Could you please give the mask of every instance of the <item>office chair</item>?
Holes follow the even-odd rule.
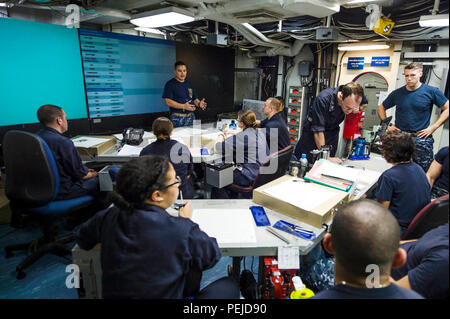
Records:
[[[449,222],[449,195],[444,195],[444,196],[437,198],[424,207],[415,217],[412,221],[407,229],[403,234],[401,238],[403,240],[417,239],[423,236],[427,232],[439,226]]]
[[[14,245],[5,247],[6,257],[13,257],[12,251],[19,250],[27,250],[32,253],[16,267],[17,279],[21,279],[25,277],[24,269],[48,252],[61,256],[72,253],[70,247],[65,245],[74,240],[73,234],[67,235],[57,238],[55,233],[54,220],[73,211],[90,205],[94,199],[91,195],[67,200],[55,200],[59,187],[59,175],[55,160],[46,142],[36,135],[24,131],[11,130],[4,135],[3,152],[6,169],[5,193],[9,200],[12,214],[18,216],[25,214],[38,220],[43,229],[43,236],[33,242]]]
[[[292,145],[290,145],[285,148],[275,153],[271,154],[261,166],[259,172],[251,186],[246,187],[235,184],[231,184],[229,187],[233,192],[238,193],[241,198],[251,199],[253,190],[286,174],[291,158],[294,149]],[[275,163],[277,162],[277,168],[275,172],[270,174],[265,174],[263,171]]]

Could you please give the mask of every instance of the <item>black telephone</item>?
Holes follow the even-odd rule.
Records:
[[[143,140],[144,130],[145,129],[136,129],[131,127],[129,128],[128,128],[123,131],[123,135],[122,144],[137,145],[141,144]]]

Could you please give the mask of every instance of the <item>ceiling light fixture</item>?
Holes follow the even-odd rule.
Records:
[[[341,51],[352,51],[371,50],[378,50],[387,49],[391,46],[390,45],[384,42],[365,43],[361,43],[360,42],[356,43],[351,43],[339,44],[338,46],[338,50]]]
[[[422,27],[442,27],[449,26],[449,14],[436,14],[434,15],[425,15],[420,17],[419,21],[419,25]]]
[[[153,28],[139,27],[134,28],[135,30],[148,33],[163,35],[165,35],[165,33],[157,29]]]
[[[141,13],[132,16],[130,20],[131,23],[140,27],[155,28],[174,25],[186,23],[191,22],[195,20],[192,13],[186,10],[175,7],[169,7],[160,9]]]

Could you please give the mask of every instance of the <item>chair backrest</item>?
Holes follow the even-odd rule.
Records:
[[[56,197],[59,187],[59,176],[57,167],[53,156],[46,142],[36,135],[31,133],[15,130],[11,130],[6,133],[3,140],[3,153],[6,170],[5,194],[12,201],[16,201],[25,206],[32,207],[36,207],[41,206],[51,201]]]
[[[253,189],[259,187],[280,177],[285,175],[289,165],[293,151],[293,147],[294,146],[290,145],[285,148],[280,150],[277,152],[270,155],[263,164],[260,168],[259,172],[252,186]],[[266,171],[271,167],[276,167],[276,170],[274,172],[266,173]]]
[[[402,236],[402,240],[416,239],[421,237],[427,232],[443,224],[448,223],[449,219],[449,195],[445,195],[436,199],[431,202],[420,211],[415,217],[412,221],[407,229]]]

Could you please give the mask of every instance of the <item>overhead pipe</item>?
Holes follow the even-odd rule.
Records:
[[[295,41],[291,47],[289,48],[278,47],[274,48],[267,49],[263,52],[248,52],[248,57],[252,58],[256,57],[271,56],[281,55],[282,56],[287,56],[292,57],[298,55],[303,48],[306,41],[296,40]]]

